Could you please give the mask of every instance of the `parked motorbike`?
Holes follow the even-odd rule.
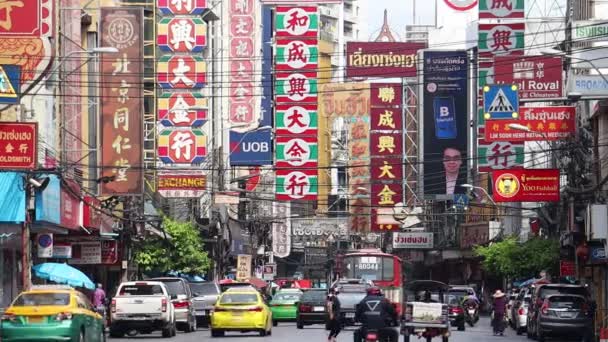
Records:
[[[475,306],[470,305],[465,307],[465,321],[472,327],[477,323],[479,319],[479,315],[478,308]]]

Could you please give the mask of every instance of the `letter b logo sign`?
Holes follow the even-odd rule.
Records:
[[[450,107],[445,106],[441,106],[440,109],[440,117],[445,117],[450,115],[449,108]]]

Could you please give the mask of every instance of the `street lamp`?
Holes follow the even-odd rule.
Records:
[[[469,189],[477,189],[482,191],[493,204],[495,206],[497,206],[496,202],[493,199],[486,190],[486,189],[482,187],[476,186],[469,184],[460,184],[460,188],[461,187]]]
[[[600,77],[607,83],[608,83],[608,79],[600,70],[591,60],[578,57],[574,56],[563,51],[551,48],[549,48],[541,50],[541,54],[551,56],[561,56],[572,59],[582,61],[589,64],[595,70],[596,70]],[[608,58],[608,57],[602,57],[602,59],[604,58]]]

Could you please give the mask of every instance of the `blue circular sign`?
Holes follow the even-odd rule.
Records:
[[[38,243],[40,247],[45,248],[51,247],[53,243],[53,239],[51,235],[47,234],[40,234],[38,238]]]

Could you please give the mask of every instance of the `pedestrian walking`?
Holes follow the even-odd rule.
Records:
[[[340,320],[341,312],[341,307],[339,299],[337,298],[338,290],[332,287],[329,291],[326,303],[326,306],[328,314],[328,320],[327,327],[330,332],[328,336],[328,342],[335,342],[337,337],[341,330],[341,324]]]
[[[505,327],[506,299],[505,294],[499,289],[493,294],[493,313],[492,324],[494,335],[498,335],[503,336]]]

